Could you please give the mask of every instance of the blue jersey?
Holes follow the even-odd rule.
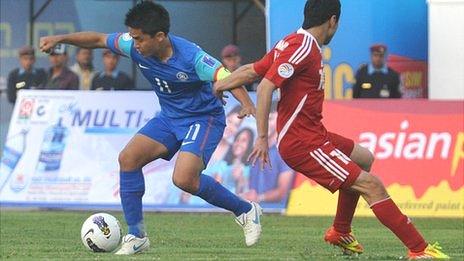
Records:
[[[212,92],[212,81],[216,80],[215,78],[218,71],[222,66],[220,62],[205,52],[197,45],[180,37],[168,34],[173,50],[173,55],[167,62],[163,62],[155,57],[144,57],[135,49],[132,37],[127,33],[116,33],[108,35],[107,42],[107,47],[111,49],[115,53],[129,57],[136,63],[145,77],[151,84],[158,97],[161,108],[161,114],[169,118],[181,118],[204,115],[217,115],[224,114],[222,103]]]

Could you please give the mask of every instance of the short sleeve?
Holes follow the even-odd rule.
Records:
[[[256,73],[262,77],[264,77],[267,71],[268,71],[272,64],[274,59],[274,50],[273,50],[269,52],[258,61],[253,64],[253,67]]]
[[[276,55],[276,57],[272,64],[267,71],[264,77],[274,83],[279,88],[287,81],[302,71],[308,63],[310,59],[306,59],[311,56],[310,55],[313,49],[313,45],[318,43],[314,43],[313,39],[307,36],[302,36],[293,39],[286,48]]]
[[[228,72],[222,65],[219,61],[202,50],[197,52],[195,59],[195,70],[201,81],[215,81],[226,77]]]
[[[109,49],[118,54],[124,56],[131,57],[131,51],[133,44],[133,40],[129,33],[114,33],[108,35],[106,44]]]

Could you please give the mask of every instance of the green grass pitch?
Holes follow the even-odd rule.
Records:
[[[261,241],[255,246],[249,248],[245,247],[242,231],[235,223],[231,215],[225,214],[155,213],[145,213],[145,220],[152,246],[147,252],[134,256],[134,259],[147,260],[159,259],[164,260],[222,260],[227,259],[250,260],[323,260],[346,259],[338,250],[324,243],[322,239],[325,229],[332,223],[332,217],[293,217],[265,214],[262,219],[263,229]],[[80,239],[80,231],[82,223],[91,213],[87,212],[41,211],[14,211],[2,209],[0,217],[0,260],[37,260],[41,259],[70,260],[84,259],[93,260],[128,259],[123,257],[118,257],[110,253],[92,253],[85,249]],[[398,240],[374,218],[355,218],[353,226],[358,240],[365,246],[365,253],[354,259],[366,259],[387,260],[397,259],[406,254],[406,250]],[[456,260],[464,260],[464,219],[434,219],[414,218],[416,225],[430,242],[438,241],[446,253]],[[121,212],[111,213],[123,222]]]

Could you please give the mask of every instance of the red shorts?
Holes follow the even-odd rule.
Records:
[[[350,188],[360,174],[362,169],[349,158],[354,146],[354,141],[334,133],[328,132],[328,141],[319,147],[309,146],[305,145],[303,138],[300,145],[289,150],[281,151],[281,155],[285,162],[293,169],[303,174],[309,178],[315,181],[333,193],[341,188]]]

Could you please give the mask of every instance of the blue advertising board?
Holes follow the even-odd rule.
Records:
[[[410,0],[406,1],[398,0],[341,0],[342,9],[339,28],[331,43],[323,50],[323,57],[326,64],[326,97],[340,99],[351,98],[351,86],[354,82],[354,76],[359,66],[369,61],[369,47],[375,43],[382,43],[387,45],[389,54],[405,59],[415,61],[427,61],[428,48],[427,5],[426,0]],[[287,1],[275,0],[267,0],[268,26],[267,43],[268,49],[285,36],[301,27],[303,20],[303,11],[306,0],[291,0]],[[422,81],[426,86],[426,80]],[[414,74],[418,77],[423,75]]]

